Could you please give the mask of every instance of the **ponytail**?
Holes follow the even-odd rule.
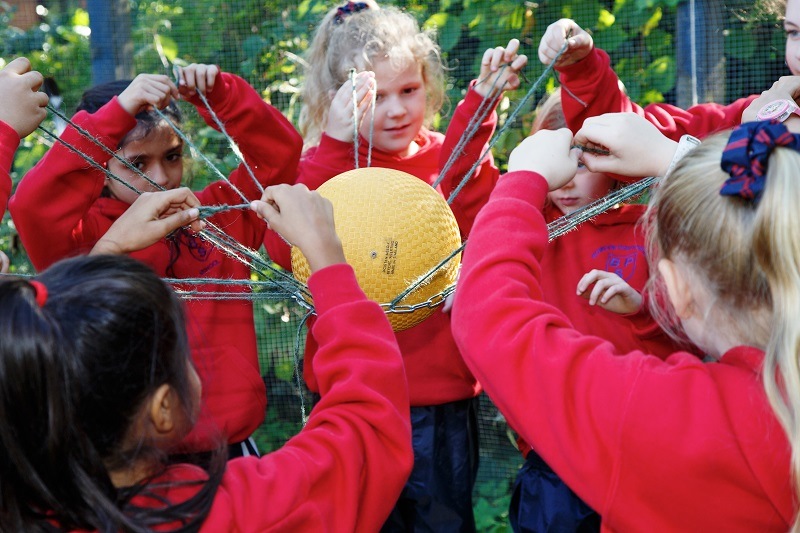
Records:
[[[158,387],[165,383],[174,388],[187,413],[195,412],[188,373],[188,348],[181,305],[171,290],[146,266],[126,256],[84,256],[57,263],[33,282],[10,278],[0,281],[0,444],[4,451],[0,458],[0,531],[42,531],[84,529],[107,532],[165,530],[185,531],[198,530],[208,512],[225,466],[214,464],[211,476],[188,484],[198,486],[194,496],[175,506],[163,500],[144,481],[132,487],[117,489],[108,471],[124,471],[145,456],[150,464],[167,466],[162,452],[130,431],[147,400]],[[137,496],[159,503],[156,509],[134,503]]]

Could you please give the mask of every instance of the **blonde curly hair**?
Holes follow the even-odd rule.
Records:
[[[304,149],[317,145],[325,128],[332,96],[348,79],[350,69],[370,70],[377,60],[388,60],[393,68],[400,71],[415,63],[421,65],[427,98],[426,121],[427,126],[444,103],[445,83],[445,68],[434,32],[421,29],[412,15],[394,7],[380,8],[373,0],[369,0],[366,8],[359,11],[342,14],[340,7],[332,8],[322,20],[306,53],[307,71],[301,94],[303,104],[299,118],[299,129],[304,139]]]

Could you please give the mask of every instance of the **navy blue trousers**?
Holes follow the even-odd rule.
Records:
[[[477,399],[469,399],[435,406],[411,407],[411,413],[414,465],[412,472],[395,507],[381,531],[385,533],[415,532],[458,533],[473,533],[476,529],[472,507],[472,492],[478,468],[478,450]]]
[[[513,530],[517,533],[589,533],[600,532],[600,516],[578,497],[532,449],[528,455],[516,478],[509,511],[509,519]]]

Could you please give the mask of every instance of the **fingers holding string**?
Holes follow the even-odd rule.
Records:
[[[344,142],[350,142],[354,140],[354,129],[358,129],[372,104],[376,89],[374,71],[362,71],[348,78],[331,98],[331,103],[328,113],[325,133],[334,139]],[[354,128],[354,109],[358,119]]]

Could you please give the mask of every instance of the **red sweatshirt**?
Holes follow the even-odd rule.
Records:
[[[574,132],[578,131],[586,118],[612,112],[635,112],[651,121],[665,136],[676,141],[685,133],[702,138],[719,131],[731,128],[740,123],[742,113],[758,95],[753,95],[746,98],[739,99],[728,105],[709,103],[698,104],[686,110],[667,104],[651,104],[643,108],[632,102],[620,86],[617,76],[611,67],[609,57],[605,51],[594,48],[590,54],[582,60],[574,64],[558,68],[562,90],[562,107],[569,128]]]
[[[477,220],[466,251],[452,315],[454,332],[466,361],[502,413],[564,481],[602,517],[605,531],[788,531],[796,510],[789,472],[790,450],[786,437],[766,399],[759,374],[764,352],[743,346],[728,351],[718,363],[704,363],[691,353],[676,352],[664,360],[635,351],[624,355],[603,339],[578,333],[560,310],[543,301],[541,260],[547,246],[547,231],[541,211],[549,187],[542,177],[532,172],[515,172],[502,178]]]
[[[417,326],[396,333],[406,367],[412,406],[430,406],[475,397],[480,393],[480,386],[466,367],[452,337],[449,314],[438,310]],[[433,184],[465,130],[470,119],[477,111],[483,99],[471,89],[456,109],[446,135],[422,129],[416,141],[421,147],[416,154],[402,158],[373,149],[371,166],[397,169],[415,176],[429,184]],[[336,175],[354,168],[353,143],[340,142],[324,134],[319,145],[308,150],[300,161],[299,181],[314,190]],[[499,175],[499,170],[494,166],[492,157],[489,153],[466,186],[451,205],[463,236],[467,235],[478,211],[485,202]],[[474,163],[483,153],[496,125],[496,114],[491,112],[464,149],[464,155],[458,159],[437,190],[447,198]],[[271,258],[287,269],[291,268],[287,246],[274,237],[273,232],[268,232],[266,244]],[[309,365],[317,348],[310,336],[306,346],[304,376],[310,389],[316,391],[318,386]],[[362,138],[359,144],[361,165],[365,165],[368,149],[368,141]]]
[[[10,126],[4,122],[0,121],[0,220],[3,216],[8,202],[12,185],[10,174],[10,170],[12,166],[15,152],[18,147],[20,142],[20,138],[16,131]]]
[[[200,421],[186,443],[190,449],[207,449],[220,433],[232,443],[248,437],[263,421],[266,404],[265,388],[259,372],[252,306],[248,300],[209,300],[189,299],[187,303],[187,322],[193,358],[203,383],[203,409]],[[100,196],[104,186],[105,174],[88,166],[82,158],[60,143],[55,143],[45,156],[22,180],[10,202],[11,213],[30,258],[36,268],[42,270],[61,258],[86,253],[128,207],[124,202]],[[278,110],[270,106],[242,79],[223,72],[207,99],[241,149],[262,185],[294,182],[302,139]],[[182,230],[174,240],[164,240],[130,255],[152,266],[159,275],[178,278],[249,279],[251,269],[194,235]],[[136,120],[125,111],[115,98],[94,114],[79,111],[72,120],[115,150],[120,141],[136,124]],[[266,225],[250,211],[230,211],[213,216],[210,221],[245,246],[258,249],[263,239]],[[203,205],[238,204],[242,201],[225,182],[215,182],[196,194]],[[101,164],[111,157],[69,126],[61,137]],[[250,199],[260,198],[260,193],[245,169],[240,165],[228,178]],[[247,288],[208,284],[181,287],[190,290],[245,292]],[[205,108],[200,103],[199,111],[210,125]]]
[[[359,287],[351,266],[340,264],[323,269],[311,276],[308,283],[319,315],[312,331],[320,346],[312,365],[323,397],[312,412],[305,428],[276,451],[259,458],[249,457],[230,460],[201,532],[251,531],[322,532],[374,532],[379,530],[394,505],[411,470],[413,461],[408,398],[402,361],[392,330],[380,307],[367,299]],[[154,482],[170,484],[207,479],[205,472],[195,466],[183,464],[171,468]],[[199,489],[195,486],[152,489],[174,505],[193,495]],[[134,503],[144,506],[159,506],[163,503],[141,497]]]
[[[541,260],[543,299],[558,308],[568,317],[575,328],[583,333],[603,337],[623,352],[640,349],[663,358],[675,351],[676,345],[661,329],[644,306],[640,312],[630,315],[621,315],[604,309],[597,305],[591,306],[586,299],[576,295],[576,286],[583,275],[594,269],[616,273],[634,289],[641,293],[649,276],[648,264],[645,255],[644,236],[637,223],[646,211],[647,205],[627,204],[610,210],[582,224],[578,228],[559,237],[548,245]],[[544,210],[545,221],[549,223],[564,215],[555,207],[549,204]]]

